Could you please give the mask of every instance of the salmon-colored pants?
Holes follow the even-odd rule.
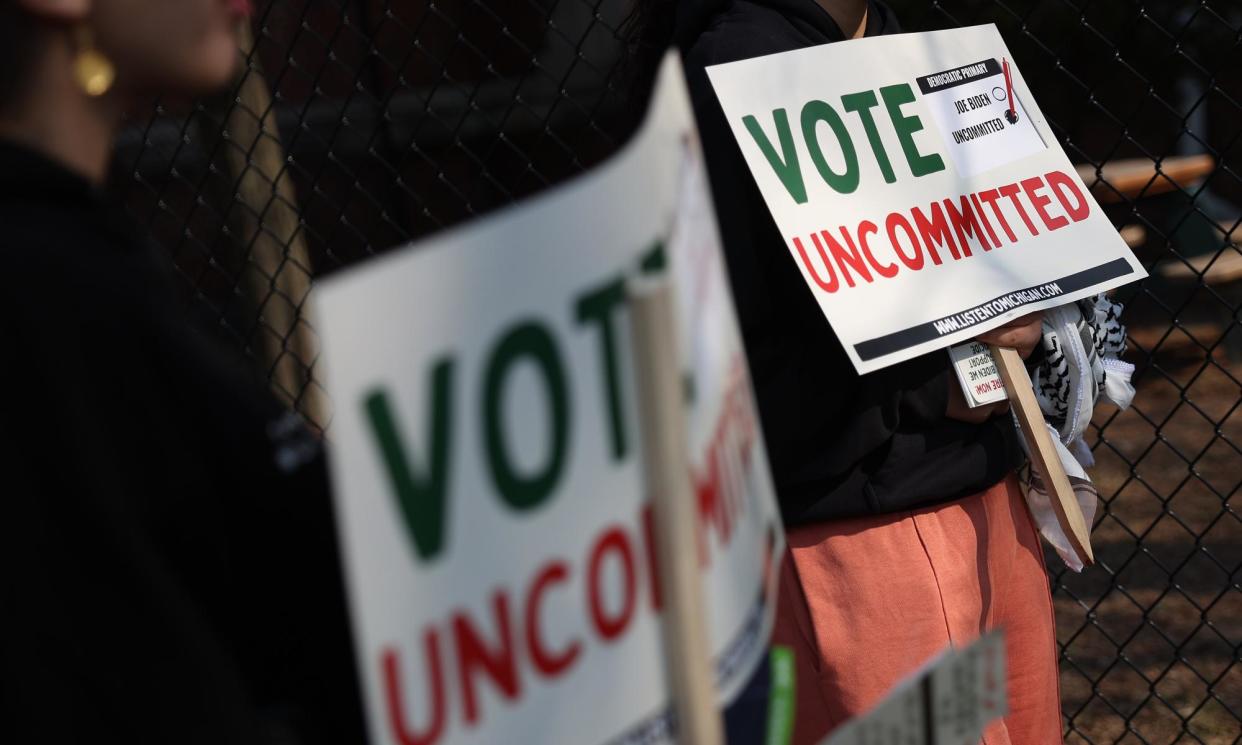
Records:
[[[818,743],[830,730],[873,707],[899,681],[949,645],[963,646],[990,629],[1003,628],[1007,649],[1009,715],[989,726],[982,741],[986,745],[1057,745],[1062,739],[1054,624],[1049,585],[1035,528],[1015,478],[1011,477],[981,494],[929,508],[797,527],[788,533],[789,554],[782,566],[774,643],[793,647],[797,674],[794,744]]]

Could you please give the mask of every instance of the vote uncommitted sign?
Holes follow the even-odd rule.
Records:
[[[772,570],[783,540],[680,66],[670,57],[662,70],[647,121],[629,146],[597,170],[538,198],[330,278],[319,288],[318,309],[328,390],[334,403],[330,452],[360,669],[373,741],[403,745],[498,742],[581,743],[669,741],[669,688],[660,625],[666,602],[655,565],[651,501],[645,492],[627,317],[627,283],[638,274],[671,270],[679,297],[679,360],[686,382],[685,429],[699,541],[683,550],[698,559],[716,687],[723,702],[733,698],[766,653],[772,618]]]
[[[969,339],[1026,312],[1059,305],[1142,278],[1146,273],[1101,212],[1054,138],[994,25],[933,32],[865,38],[709,67],[709,77],[751,172],[807,284],[861,374]]]

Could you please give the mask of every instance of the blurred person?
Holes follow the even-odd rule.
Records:
[[[159,93],[190,96],[215,91],[232,81],[239,60],[236,32],[249,11],[247,0],[0,0],[0,366],[0,740],[10,743],[355,743],[364,738],[322,451],[296,415],[281,408],[243,363],[188,326],[171,284],[171,264],[102,192],[114,140],[126,109]]]
[[[649,88],[657,62],[670,41],[682,50],[776,489],[788,535],[774,643],[794,648],[796,672],[795,743],[814,743],[842,723],[871,709],[891,687],[949,645],[962,646],[995,627],[1006,631],[1010,715],[986,730],[986,745],[1049,745],[1062,742],[1053,609],[1038,535],[1014,473],[1024,458],[1006,402],[970,410],[943,350],[860,377],[808,289],[750,173],[704,70],[708,66],[853,38],[899,32],[897,20],[885,4],[859,0],[640,0],[631,21],[636,89]],[[979,337],[981,341],[1017,348],[1031,367],[1041,358],[1041,314],[1035,312]]]

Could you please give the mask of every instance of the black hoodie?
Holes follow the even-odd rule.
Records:
[[[686,70],[706,158],[731,279],[779,499],[787,525],[887,512],[953,500],[982,490],[998,482],[1022,460],[1013,425],[1007,414],[976,426],[945,418],[951,371],[943,350],[862,377],[857,374],[803,279],[754,182],[703,69],[708,66],[842,40],[844,36],[828,13],[812,0],[711,0],[680,3],[674,31],[685,56]],[[865,35],[898,33],[897,22],[886,5],[870,3]]]
[[[37,153],[0,142],[0,490],[0,741],[15,743],[311,744],[361,742],[362,722],[324,462],[318,442],[236,361],[185,322],[183,305],[172,292],[169,261],[87,182]]]

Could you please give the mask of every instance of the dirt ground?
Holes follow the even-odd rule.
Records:
[[[1156,285],[1130,299],[1127,317],[1132,342],[1128,359],[1137,363],[1135,404],[1126,412],[1101,407],[1089,436],[1098,464],[1091,472],[1102,498],[1093,536],[1098,565],[1079,575],[1067,572],[1056,555],[1050,553],[1061,655],[1061,681],[1069,743],[1242,743],[1242,515],[1242,384],[1242,331],[1226,308],[1237,300],[1205,289]]]

